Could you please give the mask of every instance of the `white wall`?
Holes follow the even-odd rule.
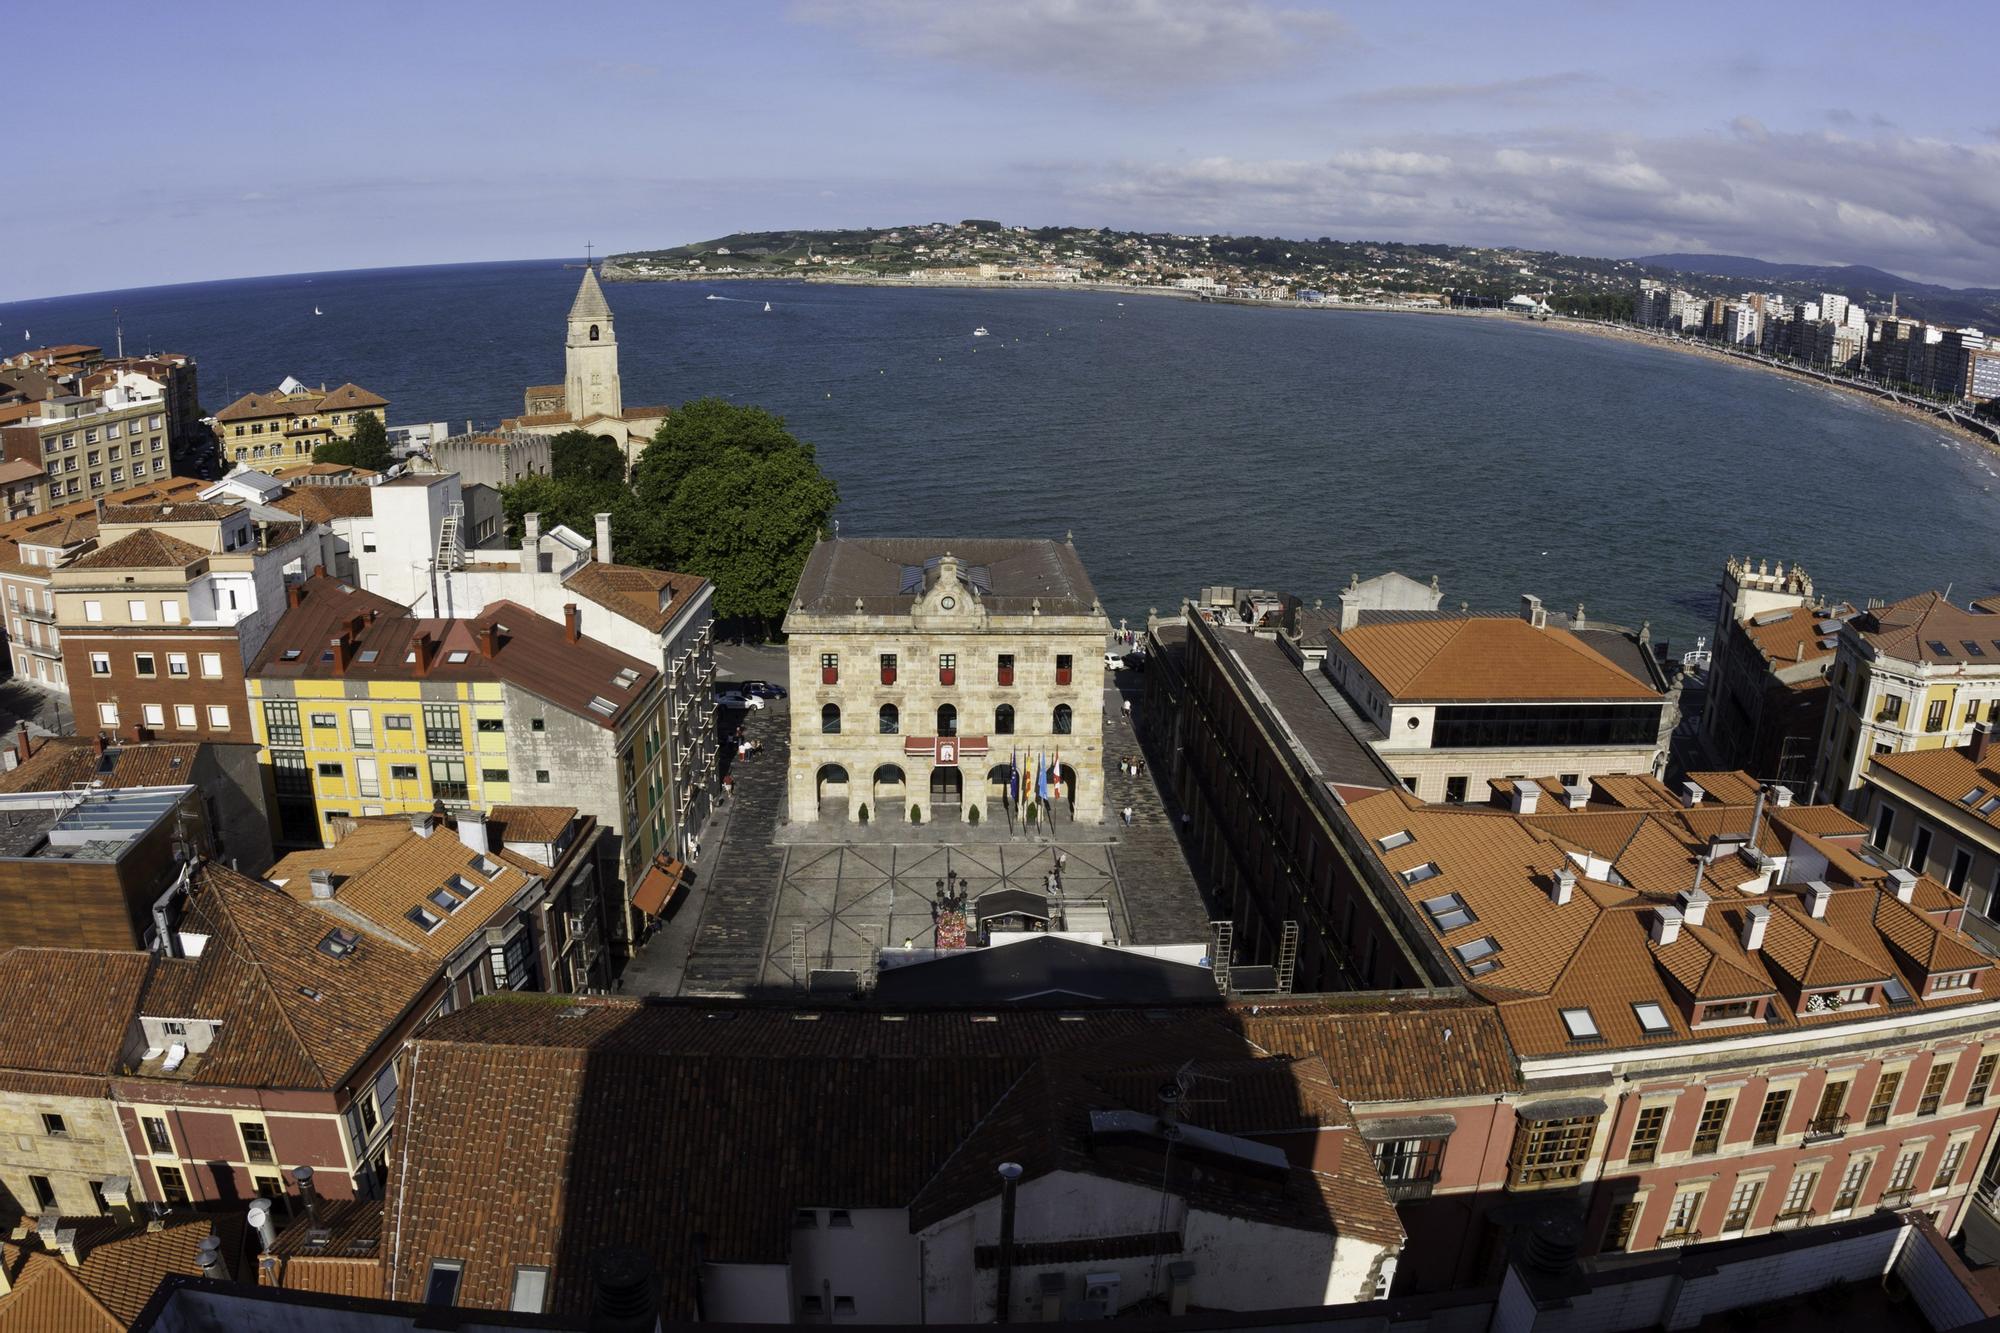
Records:
[[[918,1277],[918,1241],[910,1232],[907,1209],[847,1210],[848,1227],[831,1226],[833,1209],[812,1209],[818,1226],[792,1230],[791,1289],[795,1299],[808,1295],[851,1298],[855,1303],[854,1314],[840,1317],[861,1323],[917,1323],[922,1316]]]
[[[795,1322],[790,1301],[792,1288],[789,1271],[784,1265],[764,1265],[707,1263],[701,1267],[703,1312],[709,1322],[783,1324]]]

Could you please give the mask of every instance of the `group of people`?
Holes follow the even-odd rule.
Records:
[[[1128,757],[1120,760],[1121,771],[1125,776],[1132,777],[1138,776],[1144,772],[1144,762],[1143,757]]]

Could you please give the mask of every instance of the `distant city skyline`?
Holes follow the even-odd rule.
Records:
[[[1804,22],[1781,6],[1533,4],[1502,11],[1453,0],[1422,7],[1182,0],[1015,0],[1003,6],[900,0],[759,0],[724,8],[586,3],[563,13],[506,1],[485,6],[360,4],[300,31],[263,6],[216,4],[163,21],[156,8],[112,3],[83,24],[45,7],[17,18],[16,106],[36,154],[18,167],[0,230],[15,261],[0,274],[0,300],[261,274],[532,257],[665,246],[740,230],[897,224],[978,216],[1014,223],[1504,245],[1613,256],[1696,250],[1808,263],[1859,263],[1954,286],[2000,286],[2000,117],[1981,56],[1982,7],[1954,0],[1885,26],[1878,6],[1830,2]]]

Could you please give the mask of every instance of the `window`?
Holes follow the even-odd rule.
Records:
[[[1053,733],[1059,735],[1067,735],[1072,733],[1072,710],[1068,704],[1060,704],[1055,708],[1053,716]]]
[[[1850,1081],[1844,1079],[1836,1082],[1829,1082],[1824,1088],[1809,1128],[1814,1133],[1833,1133],[1844,1127],[1845,1119],[1843,1112]]]
[[[51,1183],[47,1177],[32,1174],[29,1178],[38,1211],[49,1211],[57,1208],[56,1197]]]
[[[418,777],[418,767],[413,764],[391,764],[390,769],[390,774],[392,781],[416,781]]]
[[[1878,721],[1894,722],[1900,718],[1902,702],[1900,696],[1885,693],[1881,700],[1877,717]]]
[[[546,784],[550,782],[550,770],[538,769],[535,772],[535,781],[540,784]]]
[[[1634,1200],[1619,1204],[1613,1209],[1601,1248],[1604,1253],[1623,1253],[1628,1247],[1642,1209],[1642,1201]]]
[[[1434,1182],[1439,1178],[1442,1156],[1447,1140],[1443,1138],[1418,1138],[1378,1142],[1374,1146],[1375,1163],[1384,1183],[1392,1185]]]
[[[1800,1167],[1794,1171],[1779,1215],[1779,1219],[1805,1217],[1811,1214],[1811,1200],[1820,1179],[1820,1170],[1816,1167]]]
[[[463,745],[461,715],[457,705],[423,705],[422,710],[425,734],[425,747],[431,749],[460,749]]]
[[[88,599],[83,602],[85,620],[89,622],[101,622],[103,618],[102,603],[94,599]]]
[[[878,712],[878,728],[880,734],[889,735],[897,734],[899,730],[899,710],[894,704],[883,704]]]
[[[1500,968],[1501,962],[1496,956],[1500,947],[1495,937],[1485,936],[1453,947],[1452,952],[1471,975],[1482,976]]]
[[[1937,732],[1942,730],[1946,721],[1947,700],[1938,699],[1930,702],[1927,709],[1925,727],[1926,732]]]
[[[226,730],[230,727],[229,709],[224,705],[210,705],[207,709],[207,717],[208,725],[211,729]]]
[[[267,1164],[275,1162],[268,1136],[267,1127],[263,1123],[246,1121],[239,1123],[245,1149],[247,1162]]]
[[[1935,1115],[1940,1108],[1945,1090],[1954,1066],[1951,1062],[1934,1063],[1928,1075],[1921,1095],[1917,1112],[1919,1116]]]
[[[411,715],[406,714],[387,714],[383,719],[385,730],[409,732],[413,730]]]
[[[1663,1007],[1656,1002],[1644,1001],[1633,1004],[1635,1016],[1643,1032],[1649,1035],[1661,1033],[1670,1030],[1671,1025]]]
[[[1903,1075],[1901,1071],[1884,1072],[1877,1083],[1866,1118],[1867,1127],[1880,1127],[1888,1122]]]
[[[1697,1156],[1715,1154],[1719,1149],[1732,1099],[1727,1097],[1708,1099],[1703,1105],[1693,1142],[1692,1151]]]
[[[156,657],[154,653],[134,653],[135,675],[144,678],[153,678],[157,676]]]
[[[522,1267],[515,1270],[508,1310],[519,1312],[540,1313],[544,1311],[548,1276],[548,1269],[536,1267]]]
[[[838,654],[828,653],[822,654],[820,659],[822,678],[822,684],[838,684]]]
[[[1699,1012],[1698,1023],[1724,1022],[1756,1017],[1760,1011],[1761,1001],[1745,999],[1741,1000],[1710,1002],[1703,1006]]]
[[[849,1210],[841,1209],[831,1209],[828,1213],[828,1227],[851,1229],[852,1225],[851,1214]]]
[[[217,653],[203,653],[199,655],[201,673],[204,678],[215,679],[222,677],[221,655]]]
[[[117,705],[109,703],[99,703],[98,712],[100,724],[107,727],[116,727],[119,722],[119,711]]]
[[[504,732],[504,720],[499,718],[478,718],[476,722],[476,731],[480,733],[494,734]]]
[[[1766,1096],[1760,1110],[1752,1141],[1754,1146],[1769,1146],[1777,1143],[1781,1134],[1785,1115],[1789,1105],[1791,1091],[1787,1089],[1769,1092]]]
[[[953,737],[957,735],[957,710],[952,704],[943,704],[937,710],[936,715],[937,735],[941,737]]]
[[[840,709],[837,705],[829,703],[823,706],[821,710],[821,729],[823,734],[839,734],[841,730],[841,716]]]
[[[506,783],[510,781],[509,770],[504,768],[481,768],[482,781],[488,783]]]
[[[462,1262],[449,1260],[433,1261],[430,1269],[424,1299],[426,1305],[452,1307],[456,1302],[463,1266]]]
[[[1561,1017],[1571,1041],[1576,1042],[1601,1041],[1602,1037],[1595,1021],[1588,1008],[1571,1008],[1561,1010]]]
[[[938,660],[939,681],[940,685],[951,685],[955,683],[955,676],[956,654],[940,654]]]
[[[344,778],[344,766],[338,762],[318,762],[317,767],[318,776],[325,778]]]
[[[142,1117],[142,1121],[150,1152],[157,1154],[171,1154],[174,1150],[165,1120],[161,1117]]]
[[[880,679],[882,684],[891,685],[895,683],[897,678],[897,658],[895,654],[882,654],[879,659],[880,667]]]
[[[91,652],[89,656],[91,675],[98,677],[108,677],[111,673],[111,662],[109,653],[103,652]]]
[[[1469,778],[1463,774],[1447,777],[1445,785],[1445,794],[1444,798],[1447,803],[1462,803],[1466,800]]]
[[[1524,1122],[1517,1131],[1509,1165],[1511,1186],[1515,1188],[1532,1188],[1570,1184],[1580,1179],[1589,1155],[1598,1116],[1585,1116]]]
[[[142,599],[130,599],[128,603],[128,619],[134,623],[146,622],[149,617],[148,603]]]
[[[186,1206],[190,1201],[181,1171],[175,1166],[157,1165],[156,1169],[164,1202],[170,1206]]]
[[[420,905],[410,907],[405,914],[406,918],[418,926],[427,933],[434,931],[442,924],[444,918]]]
[[[44,1134],[50,1137],[67,1137],[68,1133],[66,1123],[62,1115],[54,1113],[42,1113],[41,1118]]]
[[[1981,1058],[1975,1068],[1975,1072],[1967,1091],[1964,1104],[1967,1109],[1983,1106],[1988,1094],[1996,1068],[2000,1063],[2000,1055],[1988,1054]]]
[[[1762,1192],[1763,1178],[1739,1180],[1731,1195],[1722,1225],[1723,1232],[1742,1231],[1749,1226]]]
[[[1421,901],[1422,907],[1430,918],[1435,929],[1442,933],[1476,922],[1477,916],[1457,893],[1449,893]]]
[[[1919,823],[1915,828],[1909,858],[1909,868],[1921,876],[1926,871],[1933,835],[1930,828]]]
[[[1696,1224],[1707,1193],[1706,1185],[1680,1191],[1674,1196],[1665,1227],[1660,1238],[1662,1243],[1686,1243],[1698,1238]]]
[[[265,701],[264,707],[267,744],[271,746],[285,745],[298,746],[304,744],[298,705],[295,701]]]
[[[1011,686],[1014,682],[1015,660],[1013,654],[999,654],[998,659],[998,683],[1002,686]]]
[[[317,729],[337,729],[337,715],[332,713],[312,713],[309,717],[310,725]]]
[[[996,707],[994,727],[995,733],[1001,735],[1010,735],[1015,733],[1015,713],[1012,704],[1002,704]]]
[[[1896,1160],[1884,1195],[1907,1193],[1911,1190],[1922,1153],[1922,1148],[1912,1148],[1903,1152]]]
[[[1959,1139],[1951,1142],[1946,1149],[1930,1188],[1934,1190],[1946,1190],[1953,1184],[1966,1156],[1968,1148],[1968,1140]]]
[[[145,725],[151,728],[163,728],[165,724],[164,705],[156,704],[144,704],[142,708],[142,718]]]
[[[189,667],[188,658],[185,653],[167,653],[168,672],[169,678],[186,679],[189,675]]]
[[[1071,655],[1059,654],[1056,658],[1056,676],[1058,685],[1067,685],[1071,682],[1073,671],[1073,659]]]
[[[1635,1126],[1632,1141],[1626,1156],[1628,1163],[1635,1164],[1653,1163],[1657,1159],[1658,1149],[1670,1108],[1665,1105],[1642,1108]]]
[[[440,800],[462,802],[468,800],[468,787],[465,761],[455,758],[433,757],[428,761],[433,797]]]

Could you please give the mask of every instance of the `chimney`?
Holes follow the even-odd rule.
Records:
[[[1787,808],[1792,805],[1795,797],[1793,789],[1788,786],[1780,784],[1774,784],[1770,789],[1770,794],[1775,805],[1779,808]]]
[[[533,573],[539,570],[540,513],[528,513],[524,515],[524,530],[520,558],[520,568],[523,573]]]
[[[1690,926],[1698,926],[1703,924],[1711,899],[1710,895],[1702,888],[1696,887],[1681,891],[1678,897],[1683,921]]]
[[[565,639],[572,644],[578,643],[582,637],[580,619],[580,607],[575,603],[566,603],[564,609]]]
[[[457,820],[457,833],[461,842],[469,850],[483,855],[490,851],[487,815],[483,812],[468,812],[460,813]]]
[[[418,836],[427,838],[432,833],[431,814],[427,811],[411,814],[409,818],[411,831]]]
[[[1651,927],[1651,939],[1654,944],[1664,946],[1677,942],[1683,919],[1680,908],[1663,904],[1656,907]]]
[[[223,1240],[213,1232],[201,1242],[197,1259],[202,1276],[219,1281],[229,1281],[231,1276],[223,1253]]]
[[[1521,598],[1521,619],[1534,628],[1546,628],[1547,615],[1540,598],[1531,594],[1523,594]]]
[[[61,1216],[59,1210],[52,1208],[41,1212],[35,1220],[34,1228],[44,1248],[52,1253],[57,1249],[57,1237],[61,1221]]]
[[[294,582],[286,584],[286,603],[288,608],[295,608],[301,605],[305,598],[305,591],[302,584]]]
[[[475,635],[480,657],[490,660],[496,656],[498,643],[497,627],[489,623],[478,628]]]
[[[313,1169],[309,1166],[302,1165],[294,1168],[292,1174],[308,1217],[309,1226],[316,1228],[322,1225],[318,1210],[319,1205],[314,1184]]]
[[[1536,813],[1541,793],[1539,785],[1529,779],[1516,779],[1514,783],[1511,799],[1511,807],[1514,813],[1528,815]]]
[[[1691,780],[1682,783],[1682,800],[1685,808],[1694,808],[1700,804],[1704,796],[1704,792],[1698,783]]]
[[[1584,809],[1588,803],[1592,789],[1589,783],[1580,782],[1565,787],[1565,805],[1572,811]]]
[[[333,655],[333,668],[336,675],[344,675],[354,656],[355,647],[353,638],[344,628],[341,633],[328,641]]]
[[[315,579],[320,579],[326,577],[326,567],[322,564],[317,564],[313,567],[311,577]]]
[[[597,561],[612,564],[611,515],[608,511],[594,514],[595,526],[595,553]]]
[[[1965,752],[1970,761],[1976,766],[1983,766],[1987,763],[1994,729],[1990,723],[1979,723],[1973,729],[1970,740]]]
[[[415,674],[420,678],[427,677],[438,651],[438,644],[427,629],[418,633],[412,641],[411,647],[415,654]]]
[[[1815,880],[1807,884],[1806,903],[1809,916],[1815,919],[1824,919],[1833,894],[1832,887],[1823,881]]]
[[[1014,1240],[1017,1186],[1024,1169],[1016,1162],[1003,1162],[998,1169],[1001,1180],[1001,1202],[997,1264],[995,1321],[1002,1324],[1010,1322],[1011,1284],[1014,1256]]]
[[[269,1200],[257,1198],[250,1203],[247,1212],[248,1223],[257,1235],[261,1251],[267,1252],[274,1248],[279,1235],[271,1217],[272,1205]]]
[[[27,723],[24,719],[18,725],[15,746],[17,757],[24,764],[33,754],[32,740],[29,733]]]
[[[1573,895],[1577,880],[1574,870],[1565,865],[1554,872],[1551,879],[1550,896],[1553,903],[1559,906],[1569,904]]]
[[[99,730],[94,739],[94,748],[97,755],[102,756],[107,750],[110,738],[106,732]]]
[[[314,868],[309,871],[309,879],[311,887],[311,895],[314,900],[328,900],[334,898],[334,884],[331,870],[324,868]]]
[[[1761,949],[1772,910],[1768,904],[1757,903],[1747,906],[1742,926],[1741,943],[1746,952],[1756,952]]]
[[[132,1214],[130,1199],[130,1178],[122,1174],[106,1178],[102,1183],[101,1191],[112,1215],[126,1221],[131,1220]]]
[[[1912,902],[1918,878],[1915,873],[1905,868],[1897,868],[1889,872],[1888,879],[1896,897],[1900,901],[1906,903]]]
[[[58,1228],[54,1236],[55,1247],[70,1268],[81,1268],[81,1259],[77,1244],[77,1231],[74,1226]]]

